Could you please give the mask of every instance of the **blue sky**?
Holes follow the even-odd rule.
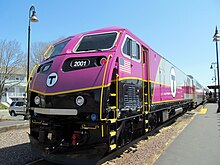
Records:
[[[40,22],[36,23],[31,23],[31,42],[37,42],[42,41],[47,42],[52,41],[60,37],[65,37],[79,33],[109,26],[117,26],[126,27],[140,38],[152,48],[187,74],[193,75],[204,87],[212,83],[213,72],[210,68],[211,63],[216,61],[215,43],[211,41],[215,31],[215,27],[218,26],[220,34],[220,14],[219,10],[220,4],[220,0],[130,0],[52,0],[0,0],[0,17],[1,21],[0,32],[0,39],[15,40],[21,43],[23,51],[27,53],[27,37],[28,15],[30,6],[34,4]]]

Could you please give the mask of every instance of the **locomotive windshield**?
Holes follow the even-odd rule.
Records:
[[[92,51],[106,50],[112,48],[115,42],[117,35],[117,33],[116,32],[112,32],[110,33],[96,34],[84,36],[81,40],[76,49],[75,52],[79,52]]]
[[[66,41],[60,43],[53,46],[50,46],[46,52],[45,52],[44,56],[49,58],[52,57],[59,55],[70,40],[66,40]]]

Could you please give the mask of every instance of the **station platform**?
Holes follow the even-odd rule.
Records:
[[[204,107],[195,117],[192,121],[183,131],[176,139],[164,152],[154,164],[155,165],[213,165],[220,165],[220,113],[216,113],[218,104],[214,104],[208,103]]]

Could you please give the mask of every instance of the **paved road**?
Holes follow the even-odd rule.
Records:
[[[22,115],[14,116],[10,116],[9,112],[7,111],[9,110],[0,110],[0,119],[14,120],[23,120],[24,117]]]
[[[154,165],[171,165],[169,164],[176,165],[220,165],[220,114],[216,114],[217,104],[207,104],[205,108],[207,108],[207,112],[204,114],[198,114],[195,118],[190,124],[179,136],[167,149],[161,157],[156,161]]]
[[[0,130],[2,130],[2,128],[7,127],[19,125],[27,125],[28,121],[22,120],[25,118],[21,115],[19,115],[15,117],[11,116],[10,115],[8,112],[8,110],[0,110]]]

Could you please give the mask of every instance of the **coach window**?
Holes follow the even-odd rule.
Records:
[[[126,41],[125,39],[122,51],[124,55],[129,57],[135,60],[135,61],[139,61],[140,59],[140,47],[138,43],[134,40],[128,37],[126,37]]]

